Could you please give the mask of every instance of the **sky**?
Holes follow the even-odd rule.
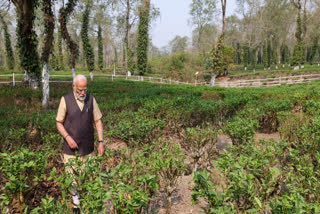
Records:
[[[158,8],[160,9],[160,17],[155,21],[151,24],[151,28],[152,40],[153,44],[159,48],[167,45],[176,35],[182,36],[187,36],[191,39],[192,31],[193,27],[188,24],[188,20],[190,19],[189,11],[192,0],[152,0],[151,2]],[[227,9],[226,14],[228,16],[234,13],[236,8],[236,0],[227,0]],[[220,5],[218,8],[221,11]]]

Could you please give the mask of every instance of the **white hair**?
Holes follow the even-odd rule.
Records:
[[[87,78],[83,75],[79,74],[80,75],[76,75],[73,80],[73,83],[75,86],[77,82],[84,80],[87,82]]]

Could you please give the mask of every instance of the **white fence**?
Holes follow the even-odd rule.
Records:
[[[308,75],[300,75],[280,77],[273,78],[259,79],[246,80],[230,81],[218,81],[216,82],[216,86],[223,87],[234,87],[238,88],[245,87],[270,87],[274,86],[287,85],[305,83],[309,83],[314,80],[319,80],[320,78],[320,74],[310,74]]]
[[[261,79],[242,80],[232,81],[216,81],[214,86],[221,87],[232,87],[236,88],[249,87],[270,87],[275,86],[296,84],[305,83],[309,83],[314,80],[320,80],[320,73],[318,74],[300,75],[271,78]],[[93,75],[93,78],[108,78],[112,80],[116,79],[124,79],[132,81],[141,81],[157,83],[164,84],[175,84],[192,85],[196,86],[203,85],[209,86],[209,84],[205,82],[199,82],[195,81],[191,83],[192,82],[183,82],[170,79],[159,78],[140,76],[115,75],[106,75],[101,74],[97,75]],[[71,83],[73,75],[50,75],[50,82],[62,82]],[[0,79],[2,77],[11,78],[11,81],[0,81],[0,84],[12,84],[13,86],[17,83],[24,82],[21,80],[17,81],[15,77],[22,76],[26,76],[23,74],[16,74],[12,73],[7,75],[0,75]],[[71,80],[66,80],[67,77]],[[90,77],[88,74],[87,76],[89,79]]]

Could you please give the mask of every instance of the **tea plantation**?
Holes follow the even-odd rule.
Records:
[[[48,109],[42,109],[41,102],[42,92],[30,89],[22,85],[14,88],[0,85],[0,213],[71,213],[72,201],[70,196],[73,178],[77,183],[81,200],[81,212],[86,213],[149,213],[158,211],[150,209],[150,201],[160,190],[164,192],[168,213],[170,213],[172,196],[182,175],[193,173],[194,187],[192,191],[192,200],[195,205],[201,197],[207,204],[202,212],[209,213],[320,213],[320,90],[319,81],[307,85],[285,86],[270,88],[233,89],[186,86],[160,85],[139,82],[96,80],[88,83],[88,93],[94,95],[103,114],[104,137],[107,145],[112,145],[120,142],[127,146],[122,149],[107,149],[104,156],[88,160],[82,173],[73,177],[65,173],[61,154],[62,148],[62,138],[57,132],[55,118],[61,96],[71,91],[71,84],[63,83],[51,83],[50,88],[50,101]],[[255,132],[270,133],[279,132],[281,141],[255,141],[254,136]],[[217,151],[216,146],[217,137],[222,134],[228,135],[232,140],[233,144],[223,151]],[[83,164],[78,157],[72,164],[79,167]],[[192,159],[191,163],[185,162],[187,158]]]

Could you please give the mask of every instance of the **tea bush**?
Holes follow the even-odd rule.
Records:
[[[320,102],[316,100],[307,100],[303,102],[302,103],[302,108],[303,112],[309,115],[320,115]]]
[[[2,200],[0,206],[4,214],[7,208],[13,209],[13,201],[17,202],[17,208],[19,212],[24,212],[25,210],[29,210],[30,202],[41,183],[46,177],[47,163],[46,155],[43,153],[33,152],[26,148],[23,147],[15,149],[20,152],[4,153],[0,153],[0,170],[2,177],[3,181],[5,182],[4,191],[1,195]]]
[[[110,127],[110,131],[109,135],[114,137],[116,136],[129,143],[130,143],[130,146],[134,146],[134,142],[135,143],[143,144],[144,140],[148,138],[147,142],[149,142],[153,139],[152,133],[155,128],[159,127],[160,129],[164,128],[165,124],[165,122],[161,120],[147,118],[137,113],[133,113],[130,117],[125,118],[117,124],[112,127]]]
[[[191,155],[188,149],[192,150],[196,160],[200,155],[207,164],[198,164],[200,169],[208,168],[211,172],[199,171],[194,173],[195,188],[193,192],[193,200],[202,197],[208,202],[207,213],[260,213],[264,212],[285,213],[318,213],[320,200],[319,173],[320,160],[319,147],[319,132],[320,128],[319,109],[320,88],[318,82],[306,85],[286,86],[267,88],[217,88],[169,85],[117,80],[96,79],[88,84],[89,93],[95,96],[103,115],[103,126],[109,142],[115,143],[119,138],[130,147],[124,151],[106,152],[105,156],[89,164],[92,168],[83,169],[90,173],[87,179],[80,176],[77,181],[83,184],[81,209],[85,212],[109,210],[111,203],[117,213],[137,213],[150,211],[149,203],[159,190],[163,189],[168,201],[180,178],[185,171],[184,159],[186,155]],[[70,84],[60,83],[51,83],[50,88],[50,100],[48,109],[41,109],[41,90],[31,90],[24,86],[11,88],[0,85],[0,132],[1,172],[0,180],[1,212],[63,213],[69,213],[70,194],[73,178],[65,173],[61,159],[62,141],[55,125],[56,112],[61,97],[71,91]],[[209,155],[213,149],[218,128],[231,137],[235,146],[219,154]],[[254,142],[253,137],[256,130],[269,133],[279,131],[283,141],[275,142]],[[28,192],[19,207],[16,202],[20,192],[15,182],[19,180],[18,171],[24,173],[26,180],[21,180],[30,186],[20,190]],[[53,186],[52,190],[36,198],[39,184]],[[24,163],[14,164],[19,158],[43,168],[38,172],[36,167],[27,167]],[[213,169],[208,167],[209,163],[215,166],[214,171],[218,171],[219,177],[210,174]],[[9,171],[17,170],[13,176],[7,177]],[[37,182],[29,182],[35,175],[39,178]],[[47,163],[53,173],[49,176]],[[92,191],[98,194],[85,194]],[[44,153],[46,161],[42,162]],[[178,142],[187,150],[181,148]],[[87,203],[83,200],[93,201]]]
[[[101,170],[103,162],[96,157],[89,157],[87,156],[85,160],[82,160],[78,154],[74,159],[69,159],[68,163],[65,166],[66,169],[63,173],[58,179],[58,181],[61,186],[62,190],[71,195],[76,191],[79,195],[80,199],[80,203],[79,207],[82,212],[86,213],[90,212],[95,213],[103,211],[106,211],[105,202],[111,198],[111,193],[107,191],[106,186],[108,182],[108,175]],[[64,196],[65,203],[68,201],[65,194]]]
[[[257,121],[245,118],[241,118],[237,117],[233,120],[235,121],[230,122],[222,129],[224,133],[226,133],[231,139],[233,143],[233,145],[240,145],[248,142],[252,140],[256,129],[258,128],[258,124]]]
[[[194,128],[187,128],[185,132],[184,133],[185,138],[185,142],[189,149],[191,154],[190,155],[193,159],[193,171],[197,171],[199,169],[203,169],[208,167],[211,166],[211,161],[217,154],[216,146],[217,136],[217,131],[209,128],[204,128],[206,127],[201,128],[198,126]]]

